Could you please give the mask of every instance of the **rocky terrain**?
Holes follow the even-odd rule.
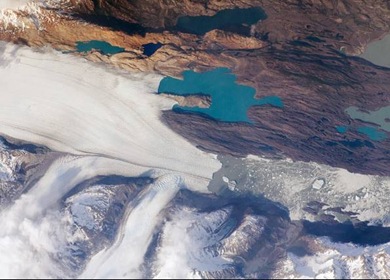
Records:
[[[1,39],[34,46],[50,45],[58,50],[73,51],[77,41],[102,40],[122,48],[126,51],[108,56],[94,50],[84,54],[88,59],[109,63],[132,72],[151,71],[170,76],[180,77],[182,71],[188,69],[203,71],[217,67],[229,67],[238,78],[238,82],[255,88],[257,99],[271,94],[280,97],[284,104],[284,108],[266,107],[252,107],[248,113],[254,124],[219,122],[196,115],[167,111],[163,114],[163,118],[170,127],[204,150],[240,156],[252,154],[276,158],[287,157],[295,160],[314,161],[367,174],[388,175],[390,137],[382,141],[373,141],[355,130],[349,130],[346,134],[337,133],[335,127],[340,125],[359,126],[365,123],[350,118],[345,109],[351,106],[367,110],[374,110],[390,103],[389,85],[390,71],[350,55],[360,53],[368,42],[381,37],[389,31],[390,7],[386,1],[186,1],[109,1],[70,0],[66,1],[45,1],[27,5],[18,11],[2,11],[3,31],[0,35]],[[211,16],[220,10],[236,8],[260,7],[267,17],[250,26],[236,26],[223,30],[211,30],[203,35],[192,34],[178,31],[176,23],[181,16]],[[162,43],[161,47],[151,56],[143,55],[143,44]],[[189,101],[179,99],[180,104],[207,106],[207,102],[192,97]]]
[[[125,214],[128,209],[129,202],[136,198],[142,188],[149,184],[152,180],[148,178],[126,178],[118,176],[105,177],[97,178],[84,182],[78,186],[68,194],[62,198],[62,215],[66,218],[65,229],[69,231],[68,241],[65,252],[59,252],[58,256],[61,263],[75,276],[82,272],[91,256],[104,249],[112,245],[118,233],[118,229],[125,218]]]
[[[4,209],[10,205],[32,186],[44,173],[52,161],[59,156],[59,153],[55,153],[44,147],[35,146],[31,144],[20,143],[12,143],[8,141],[3,137],[0,137],[0,209]]]

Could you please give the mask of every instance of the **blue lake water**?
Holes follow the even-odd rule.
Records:
[[[342,134],[347,132],[348,128],[349,127],[343,126],[336,126],[336,130],[340,133],[342,133]]]
[[[349,116],[354,119],[358,119],[362,121],[367,122],[374,123],[380,126],[380,128],[386,131],[390,132],[390,106],[386,106],[382,107],[377,110],[373,111],[363,111],[358,109],[360,108],[354,107],[353,106],[348,108],[347,107],[346,111]]]
[[[95,40],[91,40],[93,41],[88,41],[82,42],[80,41],[76,42],[76,48],[78,52],[87,52],[92,50],[96,50],[105,55],[110,55],[120,53],[125,51],[125,49],[117,46],[114,46],[107,42],[103,41]]]
[[[381,141],[389,137],[388,136],[387,132],[390,132],[390,106],[384,106],[375,111],[361,110],[356,107],[350,107],[345,110],[348,115],[353,119],[356,119],[364,122],[377,124],[379,128],[372,126],[361,126],[357,128],[358,132],[367,136],[370,140],[377,141]]]
[[[346,133],[349,129],[354,130],[358,132],[367,136],[370,140],[375,141],[381,141],[387,138],[387,133],[376,128],[371,126],[361,126],[356,129],[348,127],[349,126],[336,126],[337,133],[338,132],[342,134]]]
[[[173,110],[183,112],[191,112],[205,115],[213,119],[226,122],[251,122],[247,115],[248,109],[253,106],[269,105],[280,108],[283,107],[283,101],[277,96],[269,96],[259,99],[255,99],[255,90],[254,88],[236,83],[236,76],[227,68],[217,68],[210,71],[200,73],[189,70],[182,72],[183,80],[170,77],[166,77],[162,79],[159,86],[158,93],[168,93],[181,96],[196,95],[206,95],[211,96],[212,101],[209,108],[174,106]]]
[[[364,126],[360,126],[362,127],[358,127],[357,130],[358,132],[364,134],[372,140],[377,141],[381,141],[387,138],[387,134],[383,131],[381,131],[375,128],[376,127]]]
[[[267,18],[266,13],[260,8],[254,8],[240,9],[240,8],[224,10],[218,12],[213,16],[184,16],[179,18],[176,25],[176,29],[182,32],[190,33],[195,34],[202,35],[214,29],[228,30],[232,29],[236,29],[240,26],[245,25],[251,25],[259,21]]]
[[[388,35],[381,39],[370,43],[367,45],[365,51],[359,56],[377,65],[386,67],[390,68],[390,34],[388,34]]]
[[[150,43],[142,45],[143,49],[143,54],[147,56],[150,56],[154,54],[162,45],[162,44],[158,42],[159,43]]]

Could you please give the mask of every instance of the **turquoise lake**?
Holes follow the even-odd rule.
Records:
[[[361,126],[357,128],[357,132],[364,134],[372,140],[377,141],[381,141],[389,137],[386,132],[390,132],[390,106],[386,106],[374,111],[363,111],[356,107],[350,107],[345,110],[348,115],[353,119],[357,119],[364,122],[377,124],[380,127],[378,128],[371,126]]]
[[[364,134],[372,140],[377,141],[381,141],[387,138],[387,134],[384,132],[377,129],[373,127],[365,126],[360,126],[362,127],[358,127],[357,130],[358,132]]]
[[[179,18],[176,25],[177,30],[183,32],[195,34],[202,35],[214,29],[219,29],[223,30],[228,29],[233,29],[243,25],[250,25],[254,24],[260,20],[266,19],[267,17],[264,11],[259,7],[254,8],[240,9],[240,8],[224,10],[218,12],[213,16],[184,16]]]
[[[96,40],[92,40],[92,41],[81,42],[81,41],[76,42],[76,48],[78,52],[87,52],[92,50],[96,50],[105,55],[110,55],[120,53],[125,51],[125,49],[117,46],[114,46],[107,42],[103,41]]]
[[[349,127],[343,126],[336,126],[336,130],[340,133],[342,134],[347,132],[348,128]]]
[[[349,130],[353,130],[365,135],[371,140],[376,141],[381,141],[386,139],[387,137],[387,133],[376,128],[377,127],[367,126],[361,126],[356,129],[352,127],[344,126],[336,126],[336,131],[342,134],[346,133]]]
[[[390,106],[386,106],[374,111],[370,111],[364,112],[360,110],[356,107],[350,107],[346,109],[347,114],[352,118],[361,120],[365,122],[369,122],[374,123],[380,126],[380,128],[388,132],[390,132]]]
[[[213,119],[226,122],[245,122],[252,123],[247,114],[248,109],[253,106],[270,105],[276,107],[283,108],[283,101],[277,96],[269,96],[259,99],[254,98],[256,92],[254,88],[236,83],[236,76],[227,68],[217,68],[210,71],[200,73],[189,70],[182,72],[183,80],[170,77],[166,77],[161,80],[157,93],[168,93],[181,96],[196,95],[206,95],[211,96],[212,101],[209,108],[173,106],[173,110],[177,111],[198,113],[212,118]]]

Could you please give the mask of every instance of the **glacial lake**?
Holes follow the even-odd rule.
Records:
[[[360,126],[356,128],[345,126],[336,126],[336,129],[338,133],[343,134],[347,132],[349,130],[353,130],[365,135],[371,140],[376,141],[381,141],[386,139],[387,135],[385,131],[380,130],[375,127],[371,126]],[[350,143],[354,146],[353,142],[348,142]],[[360,145],[360,141],[359,143],[355,143],[359,145]]]
[[[373,63],[374,64],[381,66],[388,67],[390,68],[390,34],[389,34],[380,40],[374,41],[368,44],[363,54],[359,56]]]
[[[359,133],[364,134],[372,140],[377,141],[381,141],[387,138],[387,134],[384,132],[379,130],[374,127],[366,126],[360,126],[362,127],[358,127],[357,130]]]
[[[196,113],[207,116],[213,119],[226,122],[243,122],[252,123],[247,114],[248,109],[253,106],[270,105],[276,107],[283,108],[283,101],[277,96],[269,96],[259,99],[255,98],[255,89],[249,86],[238,84],[236,82],[236,76],[227,68],[217,68],[210,71],[200,73],[189,70],[182,72],[183,79],[178,79],[170,77],[166,77],[161,80],[157,93],[168,93],[181,96],[196,95],[207,95],[211,97],[211,104],[209,108],[174,106],[173,110],[179,112],[189,112]]]
[[[371,126],[362,126],[357,128],[358,132],[367,135],[371,140],[378,141],[385,140],[388,136],[386,132],[390,132],[390,106],[386,106],[374,111],[363,111],[356,107],[350,107],[346,109],[347,114],[353,119],[357,119],[368,123],[372,123],[376,124],[380,127],[378,128]]]
[[[380,126],[380,128],[388,132],[390,132],[390,106],[386,106],[378,109],[379,110],[373,111],[369,111],[365,112],[358,109],[360,108],[354,107],[353,106],[346,109],[347,114],[353,119],[357,119],[361,120],[365,122],[369,122],[374,123]]]
[[[260,20],[263,20],[267,18],[266,13],[261,8],[255,7],[257,8],[250,8],[242,9],[240,8],[223,10],[218,12],[213,16],[185,16],[178,18],[176,28],[178,31],[200,35],[202,35],[210,31],[215,29],[226,30],[235,30],[245,25],[250,25],[254,24]]]
[[[355,128],[341,125],[335,127],[338,133],[345,134],[349,129],[354,130],[358,132],[367,136],[371,140],[376,141],[380,141],[385,140],[388,136],[388,132],[390,132],[390,106],[386,106],[374,111],[363,110],[359,110],[357,107],[351,106],[344,111],[353,119],[356,119],[368,123],[369,125],[362,126]],[[378,126],[370,125],[370,124],[375,124]]]
[[[343,134],[347,132],[348,128],[347,126],[336,126],[336,130],[340,133]]]
[[[143,54],[149,57],[150,56],[154,54],[158,49],[162,47],[162,44],[158,42],[159,43],[150,43],[142,45],[143,49]]]
[[[96,50],[105,55],[110,55],[120,53],[125,51],[125,49],[117,46],[114,46],[107,42],[98,40],[92,40],[90,41],[86,41],[84,42],[80,41],[76,42],[76,48],[78,52],[87,52],[92,50]]]

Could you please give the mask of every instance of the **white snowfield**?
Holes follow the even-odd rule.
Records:
[[[39,52],[23,47],[2,43],[0,47],[0,132],[11,137],[46,146],[54,150],[73,154],[99,157],[100,162],[107,160],[106,168],[103,173],[133,176],[145,175],[156,176],[168,173],[182,174],[187,186],[198,191],[207,191],[206,185],[216,170],[220,168],[220,164],[214,155],[205,153],[197,149],[186,140],[172,131],[160,121],[161,111],[170,109],[175,102],[154,94],[162,77],[154,74],[144,75],[125,74],[112,70],[108,70],[79,58],[49,50]],[[119,170],[114,162],[127,168]]]

